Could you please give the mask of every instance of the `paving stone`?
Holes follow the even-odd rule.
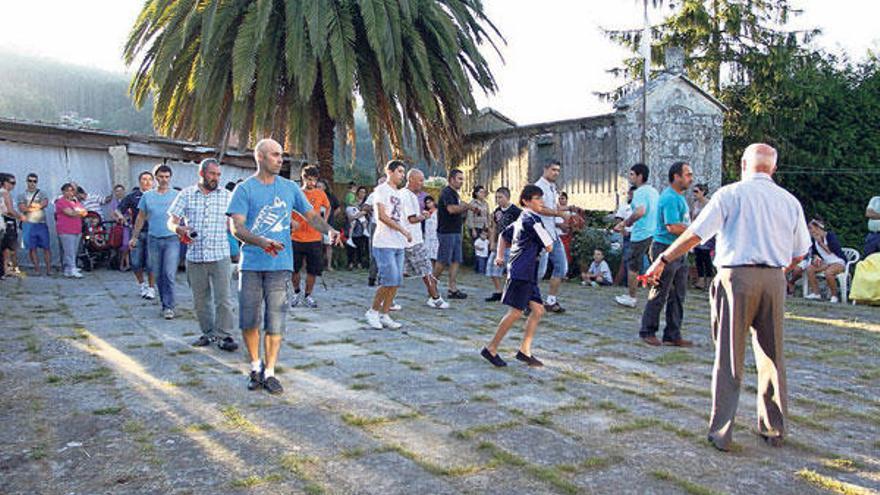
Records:
[[[525,425],[483,435],[487,439],[502,448],[522,458],[530,463],[547,466],[577,464],[595,455],[597,451],[591,452],[571,438],[550,429],[541,426]]]

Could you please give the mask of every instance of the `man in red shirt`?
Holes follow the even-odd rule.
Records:
[[[292,283],[295,294],[291,304],[294,308],[301,303],[310,308],[316,308],[317,304],[312,295],[316,277],[321,276],[324,265],[322,238],[322,234],[311,226],[297,213],[293,211],[291,225],[291,238],[293,242],[293,251],[294,267],[292,277]],[[330,203],[326,193],[317,187],[319,176],[319,171],[317,167],[309,165],[304,167],[301,172],[303,192],[315,211],[319,212],[324,221],[329,221],[330,211]],[[307,274],[304,299],[300,289],[300,272],[303,267],[304,262]]]

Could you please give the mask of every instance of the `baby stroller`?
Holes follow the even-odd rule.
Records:
[[[96,212],[91,211],[82,219],[83,229],[82,240],[81,240],[78,258],[79,263],[85,271],[90,271],[100,265],[109,266],[113,257],[114,253],[119,246],[113,246],[110,233],[112,228],[116,223],[112,221],[102,221],[101,215]]]

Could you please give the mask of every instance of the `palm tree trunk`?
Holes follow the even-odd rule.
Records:
[[[329,114],[326,101],[324,97],[322,78],[319,74],[312,97],[312,101],[317,127],[317,157],[320,177],[332,183],[334,175],[334,154],[335,132],[336,122]]]

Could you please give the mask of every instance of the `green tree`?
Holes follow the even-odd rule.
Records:
[[[139,63],[130,88],[135,101],[140,106],[152,95],[154,102],[153,122],[159,133],[184,138],[223,143],[230,132],[239,137],[238,147],[245,147],[259,137],[271,136],[284,143],[286,149],[318,160],[324,178],[332,178],[334,137],[337,133],[354,144],[354,105],[360,100],[366,114],[377,162],[384,162],[388,156],[403,157],[406,138],[413,139],[421,156],[435,158],[456,147],[460,140],[464,112],[473,110],[472,85],[491,93],[497,86],[479,47],[500,34],[484,13],[479,0],[148,0],[133,27],[123,53],[127,64]]]

